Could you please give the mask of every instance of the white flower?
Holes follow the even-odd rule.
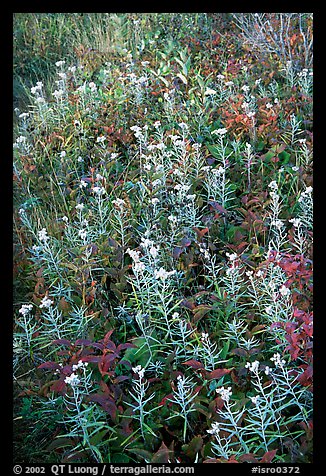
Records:
[[[225,128],[219,128],[219,129],[212,131],[211,135],[212,134],[216,134],[222,136],[226,134],[227,133],[227,129]]]
[[[174,312],[172,315],[172,319],[178,319],[180,314],[178,312]]]
[[[262,78],[260,78],[255,81],[255,85],[261,84],[260,83],[262,80]]]
[[[231,387],[228,387],[227,389],[223,387],[215,390],[217,391],[215,392],[220,393],[222,400],[228,402],[232,393]]]
[[[157,248],[154,246],[152,246],[149,251],[149,252],[154,259],[158,256],[158,248]]]
[[[272,314],[272,309],[273,311],[272,306],[267,306],[269,307],[266,307],[265,311],[268,315]]]
[[[209,335],[210,334],[202,332],[201,342],[202,341],[204,341],[208,339]]]
[[[119,198],[116,198],[118,199],[112,201],[113,204],[117,206],[121,211],[123,208],[126,204],[124,200]]]
[[[84,229],[78,231],[78,235],[81,239],[85,240],[87,236],[87,230],[82,230]]]
[[[21,113],[19,116],[20,119],[27,119],[25,118],[29,117],[29,113]]]
[[[23,304],[21,308],[19,309],[19,313],[23,315],[24,317],[32,310],[33,306],[32,304]]]
[[[204,94],[207,95],[215,95],[217,92],[214,90],[209,88],[207,89],[206,90]]]
[[[156,197],[154,197],[151,201],[152,204],[155,205],[158,203],[159,203],[159,199]]]
[[[76,209],[82,211],[84,208],[84,204],[82,203],[78,204],[75,206]]]
[[[278,186],[275,180],[273,180],[273,182],[272,180],[268,186],[269,187],[274,191],[278,189]]]
[[[132,250],[129,248],[128,247],[127,251],[126,251],[133,260],[135,262],[139,262],[140,258],[140,251]]]
[[[186,123],[182,122],[178,124],[181,129],[186,130],[188,129],[188,125]]]
[[[241,90],[245,92],[248,92],[250,90],[249,86],[245,85],[243,86],[242,86]]]
[[[97,137],[97,138],[96,142],[99,143],[103,143],[106,139],[106,137],[104,136],[101,136]]]
[[[139,273],[144,271],[145,269],[145,264],[139,261],[140,262],[134,262],[133,265],[133,269],[135,273]]]
[[[61,67],[65,65],[65,61],[61,60],[62,61],[58,61],[54,64],[58,67]]]
[[[279,291],[280,291],[281,295],[284,296],[288,296],[290,293],[289,287],[288,289],[285,285],[282,285],[282,286]]]
[[[259,398],[258,394],[257,396],[251,397],[249,397],[254,404],[257,405],[257,403]]]
[[[276,368],[277,367],[282,367],[284,366],[286,362],[285,360],[281,360],[281,357],[279,353],[275,353],[271,359],[270,360],[274,362]]]
[[[53,93],[53,95],[57,100],[62,98],[64,94],[64,91],[61,89],[57,90],[56,89]]]
[[[41,229],[43,230],[38,231],[38,236],[40,241],[47,242],[45,241],[49,240],[49,236],[47,234],[47,230],[44,228]]]
[[[271,370],[269,366],[266,366],[264,371],[266,375],[269,375]]]
[[[62,222],[63,221],[66,223],[68,223],[69,220],[67,216],[63,216],[62,218]]]
[[[161,122],[158,120],[159,121],[155,121],[153,125],[157,130],[161,125]]]
[[[225,81],[225,86],[231,86],[235,83],[232,81],[227,81],[226,83]]]
[[[90,88],[92,92],[95,92],[97,88],[96,84],[94,82],[90,82],[89,84],[89,88]]]
[[[231,262],[235,261],[238,257],[239,256],[235,253],[229,254],[231,253],[226,252],[226,256],[228,257]]]
[[[251,111],[247,113],[247,115],[250,119],[251,118],[255,116],[255,112]]]
[[[94,188],[93,186],[92,192],[99,196],[105,194],[106,192],[106,191],[104,187],[100,187],[96,186]]]
[[[160,279],[164,281],[166,279],[170,276],[176,273],[176,271],[175,270],[168,272],[161,267],[159,270],[156,270],[155,268],[154,273],[155,279]]]
[[[60,157],[63,158],[66,156],[66,152],[64,151],[63,150],[60,154]]]
[[[298,227],[300,227],[301,223],[301,222],[300,218],[292,218],[294,219],[290,219],[289,222],[293,224],[293,226],[297,228]]]
[[[42,308],[48,308],[48,309],[53,305],[53,301],[50,299],[46,297],[44,297],[41,302],[39,307]]]
[[[80,380],[76,374],[72,373],[71,375],[66,377],[64,381],[67,384],[71,385],[73,387],[77,386],[81,381]]]
[[[132,368],[133,372],[137,374],[138,374],[139,377],[142,378],[144,377],[145,369],[142,368],[141,365],[138,365],[134,368]]]
[[[252,365],[249,361],[245,366],[245,368],[248,368],[250,372],[257,373],[259,368],[259,361],[257,361],[257,360],[252,363]]]
[[[270,103],[267,103],[266,106],[267,109],[270,109],[274,106]]]
[[[75,371],[79,369],[80,368],[86,368],[88,366],[88,362],[84,362],[81,360],[79,360],[77,364],[72,365],[72,370]]]
[[[218,422],[213,422],[211,426],[211,429],[207,430],[207,433],[211,434],[215,436],[219,434],[220,431],[219,424]]]

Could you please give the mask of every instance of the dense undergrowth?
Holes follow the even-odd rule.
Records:
[[[181,463],[312,462],[312,147],[312,22],[310,14],[277,14],[237,16],[230,14],[18,14],[14,20],[15,54],[14,231],[14,343],[15,439],[17,462],[176,462]],[[245,27],[250,20],[266,39],[247,45]]]

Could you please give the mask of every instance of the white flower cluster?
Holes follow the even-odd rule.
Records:
[[[45,241],[49,240],[49,236],[47,234],[47,230],[44,228],[41,229],[43,230],[38,231],[38,236],[40,241],[43,242],[47,242]]]
[[[144,377],[145,369],[140,366],[142,365],[138,365],[134,368],[132,368],[133,372],[137,374],[141,380]]]
[[[73,372],[74,372],[79,369],[82,368],[86,368],[88,366],[88,362],[84,362],[81,360],[79,360],[77,364],[73,364],[72,367]]]
[[[304,202],[307,197],[310,197],[313,191],[313,188],[310,186],[309,186],[302,192],[298,200],[299,204],[300,203]]]
[[[64,381],[65,383],[74,387],[79,385],[81,381],[75,373],[70,374],[72,375],[66,377]]]
[[[250,396],[249,398],[251,399],[252,403],[254,403],[256,406],[258,403],[259,395],[255,396]]]
[[[32,310],[33,306],[32,304],[23,304],[21,308],[19,309],[19,313],[23,315],[25,318],[27,314],[28,315],[31,310]]]
[[[146,239],[142,238],[141,246],[145,249],[149,251],[149,254],[155,259],[158,255],[159,250],[159,246],[154,246],[154,243],[151,239],[150,241],[147,237]]]
[[[216,389],[216,393],[219,393],[223,401],[229,402],[230,396],[231,398],[232,392],[231,387],[225,388],[223,385],[223,387]]]
[[[211,426],[211,429],[207,430],[207,433],[211,434],[215,436],[219,434],[220,431],[219,424],[218,422],[213,422]]]
[[[112,201],[112,202],[116,207],[122,211],[124,208],[126,204],[126,202],[122,199],[118,198]]]
[[[277,367],[283,367],[286,363],[287,362],[283,359],[281,359],[281,357],[279,353],[275,353],[271,359],[270,360],[274,362],[276,368]]]
[[[229,254],[231,253],[226,252],[226,256],[228,257],[229,261],[233,262],[238,259],[238,255],[235,253]]]
[[[140,261],[140,251],[132,250],[129,247],[126,252],[128,253],[131,258],[132,258],[133,262],[132,266],[135,273],[143,272],[145,269],[145,264]]]
[[[100,187],[97,186],[93,187],[92,192],[97,195],[100,196],[105,194],[106,192],[106,191],[104,187]]]
[[[148,127],[146,124],[143,128],[143,129],[140,127],[136,125],[129,128],[134,132],[134,134],[137,139],[144,140],[145,138],[143,131],[147,131]]]
[[[39,307],[41,308],[45,308],[49,309],[53,304],[53,301],[50,299],[46,297],[44,297],[41,302]]]
[[[169,272],[163,269],[165,268],[162,267],[158,270],[154,270],[154,273],[155,279],[164,281],[170,276],[175,274],[176,272],[176,270],[170,271]]]
[[[222,137],[229,131],[225,128],[219,128],[219,129],[212,131],[211,135],[212,134],[213,134],[217,135],[221,137]]]
[[[279,291],[280,291],[280,294],[285,297],[289,296],[291,293],[290,289],[288,288],[284,285],[282,285]]]
[[[245,368],[248,368],[250,372],[255,373],[257,373],[259,368],[260,363],[257,360],[252,363],[248,362],[247,363],[245,366]]]

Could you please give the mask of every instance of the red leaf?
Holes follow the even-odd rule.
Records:
[[[84,362],[87,362],[96,363],[100,362],[102,357],[100,356],[88,355],[90,356],[85,356],[80,359]]]
[[[243,357],[247,357],[248,356],[248,352],[244,349],[240,348],[236,348],[232,350],[231,354],[236,355]]]
[[[114,379],[114,383],[119,383],[126,380],[128,380],[131,378],[128,376],[124,376],[120,375],[122,376],[118,376]]]
[[[70,346],[69,347],[72,345],[71,342],[66,339],[57,339],[53,341],[54,344],[58,344],[66,346]]]
[[[258,461],[252,453],[247,453],[249,454],[245,454],[239,457],[240,462],[254,463],[258,463]]]
[[[210,202],[209,201],[209,205],[211,205],[213,209],[217,210],[218,212],[222,214],[226,214],[228,213],[227,210],[216,202],[214,201]]]
[[[223,377],[225,375],[230,373],[231,371],[231,369],[215,369],[214,371],[207,373],[206,378],[210,380],[211,379],[219,379]]]
[[[50,387],[50,390],[54,392],[63,393],[66,388],[66,383],[65,383],[63,378],[58,380]]]
[[[178,259],[183,251],[183,248],[176,246],[173,250],[172,255],[174,259]]]
[[[184,237],[181,241],[181,246],[186,247],[190,246],[191,245],[191,241],[190,239],[185,237],[185,239]]]
[[[130,348],[135,348],[137,347],[133,344],[129,343],[126,343],[118,345],[117,350],[118,352],[125,349]]]
[[[165,445],[163,441],[159,449],[153,456],[151,463],[169,463],[170,458],[170,454],[172,454],[172,451],[168,449],[166,445]]]
[[[183,365],[187,365],[193,368],[194,369],[204,369],[204,365],[200,362],[193,359],[188,361],[187,361],[183,363]]]
[[[260,463],[271,463],[271,462],[275,455],[277,451],[278,450],[273,450],[265,453],[260,461]]]
[[[92,345],[92,341],[88,339],[78,339],[77,341],[76,339],[75,346],[87,346]]]
[[[193,229],[196,233],[197,234],[197,238],[200,242],[202,238],[205,234],[209,232],[209,228],[207,227],[201,230],[199,228],[193,227]]]
[[[49,369],[54,370],[60,368],[60,367],[57,363],[53,362],[46,362],[41,364],[37,367],[40,369]]]

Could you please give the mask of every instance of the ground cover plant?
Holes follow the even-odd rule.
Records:
[[[312,13],[281,14],[24,14],[14,16],[14,264],[13,348],[15,448],[17,462],[208,463],[312,463],[313,358],[312,257],[313,235]]]

